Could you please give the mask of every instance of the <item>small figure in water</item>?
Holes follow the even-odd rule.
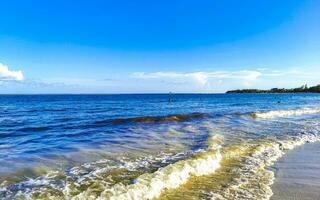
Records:
[[[169,92],[169,96],[168,101],[170,104],[172,101],[172,97],[171,99],[172,92]]]

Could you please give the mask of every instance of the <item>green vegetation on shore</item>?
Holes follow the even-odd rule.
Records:
[[[303,86],[296,88],[289,89],[281,88],[273,88],[269,90],[250,89],[241,89],[228,91],[225,93],[320,93],[320,85],[313,86],[311,87],[306,86],[308,85],[303,85]]]

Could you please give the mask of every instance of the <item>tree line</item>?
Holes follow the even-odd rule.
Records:
[[[240,89],[228,91],[225,93],[320,93],[320,84],[315,86],[309,87],[306,85],[301,86],[301,87],[289,89],[281,88],[273,88],[269,90],[250,89]]]

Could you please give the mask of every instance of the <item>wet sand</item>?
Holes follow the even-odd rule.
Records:
[[[302,146],[298,147],[293,150],[289,152],[283,157],[277,161],[275,165],[271,168],[274,170],[276,178],[272,188],[274,194],[271,199],[274,200],[313,200],[320,199],[320,141],[315,143],[308,143]]]

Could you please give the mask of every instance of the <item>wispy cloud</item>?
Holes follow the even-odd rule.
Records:
[[[253,81],[257,79],[258,77],[262,75],[262,73],[258,71],[248,70],[243,70],[239,71],[214,71],[206,72],[202,71],[196,72],[159,72],[148,73],[142,72],[136,72],[131,75],[132,77],[142,79],[162,79],[166,78],[171,79],[178,79],[185,78],[189,79],[190,78],[194,80],[199,84],[201,85],[205,85],[208,83],[209,79],[235,79],[247,81]]]
[[[266,71],[264,74],[264,76],[271,77],[276,77],[289,76],[306,77],[312,76],[315,75],[313,74],[318,72],[311,72],[306,70],[305,70],[294,68],[296,69],[292,69],[284,71],[276,70]]]
[[[24,78],[22,71],[18,70],[20,71],[13,71],[9,70],[8,66],[4,65],[5,64],[0,63],[0,81],[9,81],[13,80],[14,81],[22,81]]]

